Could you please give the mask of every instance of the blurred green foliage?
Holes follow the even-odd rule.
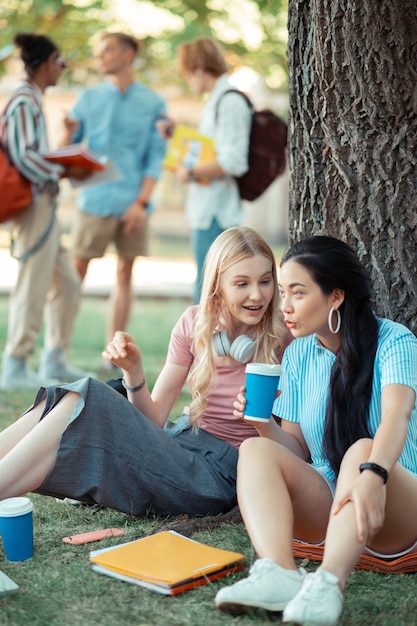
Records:
[[[228,3],[221,0],[155,0],[151,3],[137,0],[0,0],[0,77],[6,70],[6,60],[13,51],[13,36],[20,31],[44,33],[57,42],[71,66],[61,80],[61,84],[84,84],[97,70],[93,59],[95,36],[102,30],[124,30],[142,39],[145,46],[137,67],[144,81],[164,85],[180,82],[176,71],[175,50],[179,43],[200,36],[213,36],[224,46],[231,69],[245,65],[261,73],[265,78],[267,85],[274,89],[287,90],[287,0],[232,0]],[[138,31],[136,15],[152,14],[152,34]],[[119,12],[125,1],[132,18],[122,21]],[[163,11],[164,18],[158,31],[156,22],[160,23],[158,17],[153,18],[156,9]],[[172,16],[171,22],[165,18]]]

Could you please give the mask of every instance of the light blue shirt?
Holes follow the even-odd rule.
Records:
[[[243,219],[243,209],[236,181],[233,177],[243,175],[248,170],[248,156],[249,138],[251,126],[251,111],[244,98],[235,92],[222,96],[225,91],[235,88],[229,81],[227,75],[222,75],[217,81],[204,106],[198,129],[200,133],[215,140],[215,147],[216,157],[222,169],[230,175],[215,180],[205,185],[194,183],[189,184],[186,202],[186,216],[192,228],[206,230],[210,227],[214,217],[223,229],[240,225]]]
[[[165,154],[165,143],[154,123],[167,112],[165,102],[162,97],[141,83],[133,82],[123,94],[112,82],[103,83],[83,91],[76,102],[71,116],[80,121],[80,128],[73,138],[74,143],[85,139],[89,148],[99,154],[108,156],[116,165],[122,175],[121,180],[84,187],[78,195],[78,204],[80,209],[88,213],[103,216],[121,216],[139,195],[144,177],[150,177],[157,180],[161,173],[161,164]]]
[[[274,403],[273,414],[291,422],[299,423],[311,455],[313,465],[323,472],[330,481],[336,478],[327,460],[323,457],[322,446],[325,412],[327,404],[331,369],[336,355],[320,344],[315,334],[307,337],[294,339],[285,350],[282,366],[282,373],[279,388],[283,391]],[[417,339],[405,326],[386,319],[378,319],[379,327],[379,336],[374,368],[373,384],[368,423],[369,431],[373,437],[381,421],[381,393],[384,386],[391,384],[402,384],[410,387],[417,393]],[[409,423],[408,435],[399,462],[417,477],[417,399]]]

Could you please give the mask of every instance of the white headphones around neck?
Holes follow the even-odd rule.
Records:
[[[239,335],[232,343],[225,330],[219,332],[216,332],[213,336],[213,345],[218,356],[230,356],[237,361],[243,363],[249,362],[254,356],[256,348],[256,341],[245,335]]]

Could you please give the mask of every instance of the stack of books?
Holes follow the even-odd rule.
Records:
[[[90,561],[94,571],[142,586],[153,591],[167,595],[176,595],[225,576],[230,573],[244,569],[244,555],[234,552],[206,545],[188,538],[173,531],[163,531],[128,543],[90,552]]]

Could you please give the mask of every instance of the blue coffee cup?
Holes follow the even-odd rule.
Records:
[[[24,561],[33,557],[34,551],[33,528],[33,504],[29,498],[25,497],[15,497],[0,501],[0,532],[2,539],[5,555],[8,561]]]
[[[246,405],[244,415],[244,420],[264,422],[270,420],[273,404],[277,393],[277,389],[281,373],[281,365],[277,364],[251,363],[246,364],[246,380],[245,387]]]

